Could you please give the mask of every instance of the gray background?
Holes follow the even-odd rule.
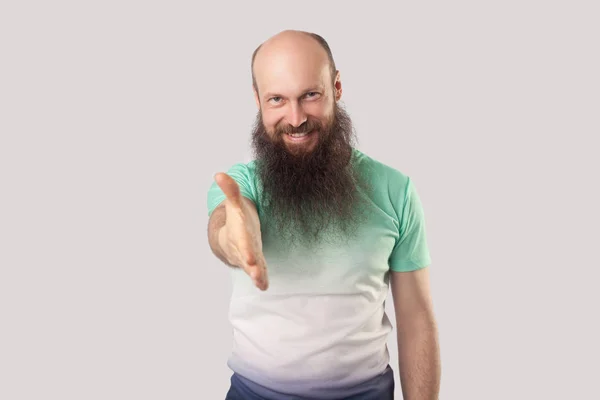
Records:
[[[0,16],[0,399],[219,399],[224,397],[231,373],[226,364],[231,336],[227,315],[231,285],[227,269],[212,256],[206,240],[206,193],[214,174],[250,157],[249,130],[256,112],[251,90],[249,59],[256,45],[286,27],[318,32],[330,42],[342,77],[344,103],[354,120],[361,150],[413,177],[425,208],[432,259],[431,278],[442,352],[442,399],[600,399],[595,383],[598,372],[598,206],[600,110],[599,11],[593,1],[506,1],[382,2],[246,2],[205,5],[192,1],[1,2]],[[395,337],[388,342],[398,380]]]

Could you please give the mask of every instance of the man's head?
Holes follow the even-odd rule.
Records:
[[[253,89],[258,110],[252,137],[253,148],[257,159],[257,169],[265,195],[265,209],[281,234],[295,241],[313,242],[320,239],[320,234],[327,228],[334,227],[346,234],[356,226],[358,201],[357,190],[358,177],[351,163],[353,136],[352,120],[338,103],[342,93],[340,75],[336,68],[327,42],[318,35],[300,31],[284,31],[266,41],[254,52],[252,60]]]
[[[336,69],[332,54],[326,41],[319,35],[298,31],[283,31],[263,43],[253,54],[252,71],[254,96],[267,132],[273,137],[282,140],[290,152],[297,154],[312,150],[318,141],[320,132],[314,130],[318,124],[325,126],[332,124],[335,103],[341,98],[342,91],[339,73]],[[292,132],[307,133],[303,138],[299,135],[291,136]]]

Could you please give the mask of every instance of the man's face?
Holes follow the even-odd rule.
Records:
[[[264,127],[270,138],[276,142],[282,142],[291,154],[311,153],[333,122],[335,102],[341,97],[341,86],[338,75],[334,85],[326,55],[318,52],[307,56],[302,54],[287,54],[283,56],[273,58],[266,68],[261,69],[262,65],[257,65],[256,70],[258,92],[255,89],[255,98],[261,114]]]
[[[361,198],[358,188],[362,183],[357,170],[352,164],[353,127],[350,117],[338,103],[341,95],[341,85],[338,72],[333,81],[327,53],[311,39],[303,42],[301,37],[295,42],[281,42],[259,52],[254,66],[257,88],[254,92],[259,109],[252,134],[252,143],[257,162],[257,174],[263,188],[262,209],[266,217],[261,222],[262,229],[276,228],[278,238],[285,240],[291,245],[298,243],[313,244],[333,234],[347,238],[359,224]]]

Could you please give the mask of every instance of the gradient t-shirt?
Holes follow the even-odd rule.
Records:
[[[426,267],[431,263],[426,236],[424,213],[413,181],[403,173],[368,156],[353,148],[353,163],[369,181],[369,191],[361,190],[360,195],[366,197],[367,217],[358,229],[358,233],[345,243],[325,242],[320,246],[291,246],[275,234],[263,233],[262,239],[269,280],[269,289],[261,292],[241,268],[230,269],[233,286],[229,316],[233,331],[233,345],[228,365],[233,371],[250,381],[277,392],[322,399],[339,398],[340,393],[352,396],[352,388],[383,373],[389,362],[387,340],[392,327],[385,311],[390,271],[406,272]],[[262,197],[254,161],[235,164],[226,172],[238,183],[242,195],[255,203],[262,224],[266,222],[260,206]],[[226,197],[214,182],[208,191],[207,207],[209,216]]]

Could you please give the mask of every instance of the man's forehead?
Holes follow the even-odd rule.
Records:
[[[278,65],[273,64],[261,72],[256,74],[257,82],[260,92],[277,92],[281,94],[301,92],[311,89],[315,89],[324,87],[329,72],[327,66],[323,66],[320,68],[311,68],[304,65],[283,63]]]
[[[256,56],[254,66],[254,72],[259,87],[272,85],[289,87],[294,85],[307,86],[322,85],[329,72],[329,60],[326,52],[317,41],[310,37],[305,35],[292,34],[278,37],[264,43],[259,50]]]

